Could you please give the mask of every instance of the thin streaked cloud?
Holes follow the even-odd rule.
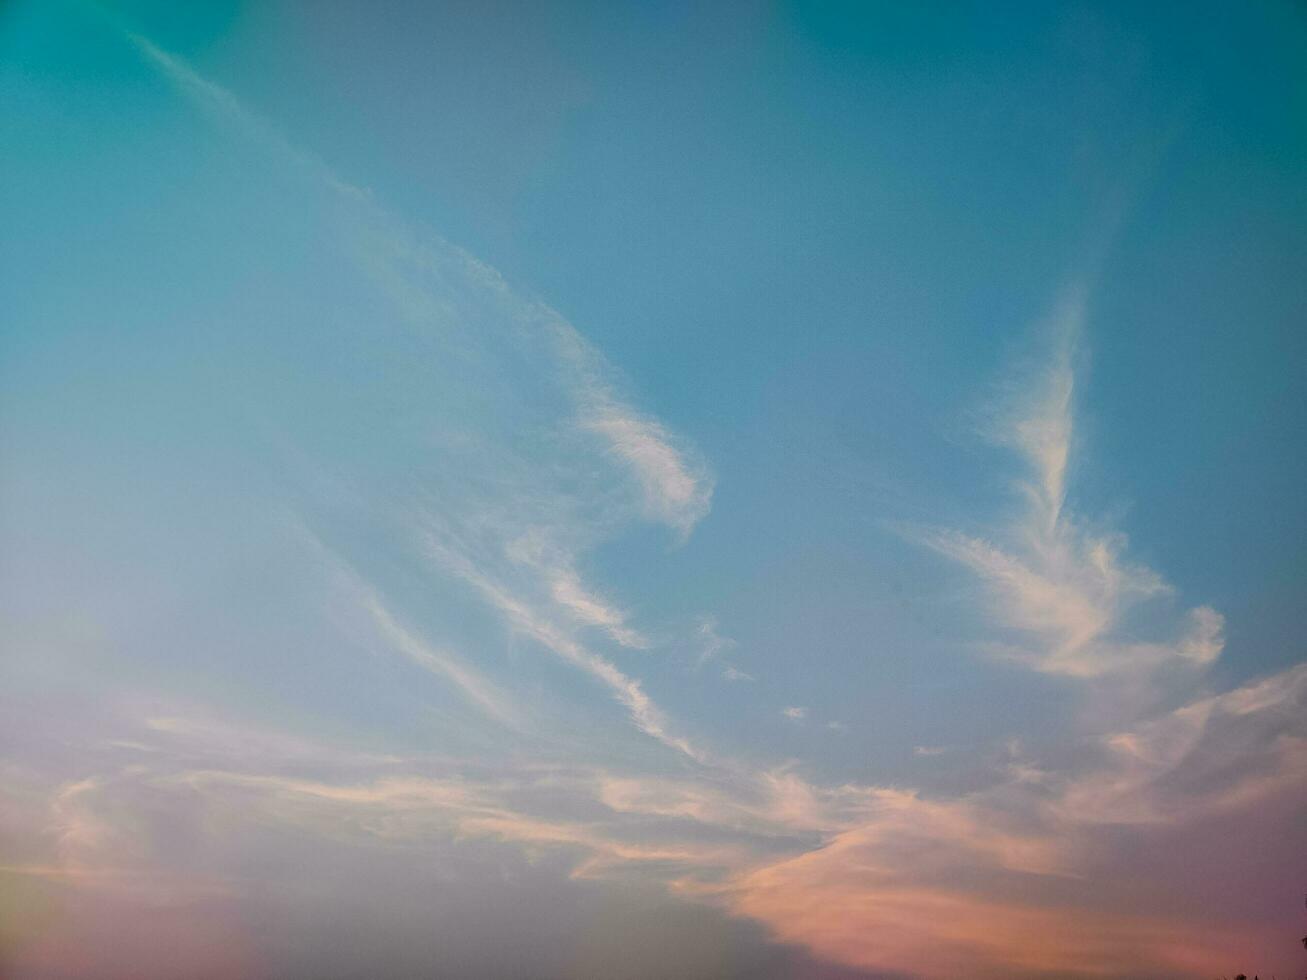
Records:
[[[1137,609],[1147,611],[1151,602],[1174,595],[1174,589],[1154,570],[1125,558],[1128,542],[1123,532],[1102,529],[1067,509],[1068,477],[1075,446],[1075,365],[1086,300],[1078,295],[1062,310],[1053,327],[1057,345],[1051,361],[1024,384],[1016,404],[996,413],[997,420],[987,434],[995,443],[1013,449],[1026,470],[1012,485],[1026,505],[1016,521],[976,533],[947,528],[922,529],[912,533],[921,543],[972,571],[985,589],[993,626],[1024,638],[1018,641],[994,640],[986,645],[991,655],[1047,673],[1086,678],[1115,673],[1147,671],[1174,662],[1202,668],[1217,658],[1224,645],[1224,617],[1209,606],[1195,606],[1165,628],[1171,638],[1147,641],[1130,635]]]

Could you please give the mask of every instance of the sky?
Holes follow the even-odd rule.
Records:
[[[1300,4],[404,3],[9,0],[0,12],[0,968],[5,978],[420,978],[546,980],[1188,977],[1302,975],[1307,885],[1307,455],[1307,13]]]

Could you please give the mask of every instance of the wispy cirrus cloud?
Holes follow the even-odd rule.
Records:
[[[1240,925],[1230,923],[1232,908],[1240,902],[1211,881],[1212,848],[1232,819],[1253,837],[1283,833],[1277,822],[1307,785],[1307,674],[1301,666],[1213,698],[1201,699],[1131,731],[1104,737],[1104,755],[1087,769],[1050,771],[1036,784],[1012,774],[989,789],[960,798],[932,800],[904,791],[871,790],[861,811],[819,848],[742,872],[717,892],[714,899],[771,924],[779,938],[802,943],[837,961],[874,970],[906,970],[926,976],[1038,976],[1046,973],[1181,976],[1212,968],[1210,964],[1254,956],[1270,941],[1252,905],[1245,904]],[[1129,892],[1131,854],[1163,840],[1186,842],[1175,860],[1188,866],[1203,893],[1147,903]]]
[[[1101,768],[1069,780],[1057,805],[1065,818],[1107,824],[1161,824],[1237,809],[1307,781],[1307,665],[1301,665],[1221,694],[1201,698],[1123,731],[1104,736],[1100,743],[1105,756]]]
[[[909,885],[867,864],[876,852],[866,850],[854,834],[790,861],[763,868],[735,881],[725,894],[735,912],[768,923],[779,940],[804,944],[822,956],[853,967],[931,977],[964,975],[976,977],[1128,975],[1185,976],[1227,957],[1241,937],[1209,931],[1195,938],[1191,924],[1181,919],[1078,909],[1073,912],[941,886]]]
[[[715,482],[706,463],[692,450],[681,444],[660,422],[637,413],[617,395],[604,357],[573,327],[551,310],[548,319],[561,356],[575,370],[575,392],[582,426],[600,435],[607,443],[611,454],[627,467],[640,488],[643,514],[668,525],[684,536],[709,512]]]
[[[433,648],[399,623],[375,595],[366,595],[361,600],[363,607],[371,617],[382,637],[398,651],[423,668],[446,678],[471,702],[500,723],[516,728],[521,726],[520,714],[505,694],[479,672],[462,663],[450,653]]]
[[[913,755],[920,757],[931,757],[946,754],[950,749],[946,746],[917,745],[913,749]]]
[[[460,323],[494,324],[509,340],[530,348],[541,346],[550,354],[556,379],[572,403],[574,426],[601,439],[609,456],[630,476],[637,490],[637,510],[644,518],[666,524],[684,538],[710,510],[714,480],[704,459],[662,423],[639,411],[618,393],[614,370],[605,357],[563,316],[539,300],[517,293],[497,270],[430,231],[419,233],[383,208],[368,191],[341,178],[325,162],[287,139],[278,128],[245,107],[233,93],[196,72],[189,64],[136,33],[125,32],[130,42],[188,98],[268,149],[274,156],[336,195],[344,209],[345,235],[350,236],[365,270],[378,276],[395,307],[421,325]]]
[[[547,540],[547,535],[541,528],[534,528],[508,543],[505,550],[511,559],[538,572],[543,581],[549,598],[569,617],[580,625],[601,629],[621,646],[636,649],[647,649],[651,642],[637,630],[628,625],[626,613],[596,593],[583,582],[574,565],[575,558]]]
[[[673,894],[764,923],[777,937],[854,968],[945,977],[959,970],[981,977],[1132,973],[1170,977],[1248,955],[1267,940],[1253,913],[1227,894],[1149,898],[1129,889],[1131,855],[1161,839],[1181,842],[1185,853],[1174,855],[1200,875],[1231,818],[1251,836],[1276,833],[1276,821],[1307,783],[1307,671],[1301,666],[1182,707],[1097,741],[1094,753],[1074,763],[1039,758],[1045,777],[1035,782],[1002,767],[989,787],[961,795],[933,797],[911,789],[870,785],[815,786],[793,768],[697,770],[677,778],[582,766],[492,765],[436,759],[354,759],[333,766],[330,749],[254,756],[229,739],[229,725],[141,724],[124,741],[169,747],[167,752],[124,752],[134,762],[54,786],[48,805],[55,846],[31,871],[148,901],[182,901],[217,887],[240,890],[221,862],[181,869],[157,848],[139,814],[149,811],[155,821],[186,820],[201,835],[233,833],[236,826],[282,825],[326,848],[426,849],[452,840],[497,842],[530,856],[563,855],[573,878],[637,877],[662,882]]]
[[[463,699],[496,723],[520,732],[525,724],[523,713],[508,693],[481,671],[452,651],[432,645],[409,626],[402,624],[377,589],[362,578],[358,571],[332,550],[299,519],[293,522],[297,538],[326,569],[332,609],[338,617],[344,616],[342,608],[359,612],[367,628],[388,648],[451,685]]]
[[[672,734],[665,714],[645,692],[640,682],[625,673],[609,660],[594,652],[574,637],[551,616],[549,609],[516,594],[482,564],[478,565],[461,546],[460,536],[451,533],[447,523],[428,514],[425,528],[426,554],[436,567],[472,587],[488,605],[502,615],[511,628],[529,637],[545,649],[598,680],[627,711],[637,728],[653,738],[697,761],[704,761],[705,753],[684,737]]]
[[[1026,383],[1010,405],[995,411],[985,434],[994,442],[1015,452],[1027,471],[1013,483],[1026,505],[1016,521],[979,534],[944,528],[919,529],[913,533],[920,542],[972,571],[987,589],[993,625],[1016,635],[1018,640],[989,643],[993,655],[1047,673],[1085,678],[1148,669],[1173,661],[1201,667],[1212,662],[1222,651],[1224,618],[1206,605],[1191,608],[1173,626],[1158,625],[1162,639],[1132,637],[1125,623],[1134,608],[1175,591],[1157,572],[1126,560],[1127,537],[1120,532],[1097,530],[1067,508],[1068,479],[1075,446],[1075,367],[1087,300],[1076,292],[1063,305],[1054,324],[1055,348],[1051,360]]]
[[[704,616],[699,618],[695,628],[696,637],[700,645],[700,649],[695,664],[695,669],[700,669],[709,661],[735,646],[735,642],[732,638],[722,635],[719,631],[719,624],[715,616]]]
[[[410,528],[433,567],[475,589],[508,625],[599,681],[626,708],[639,730],[692,758],[704,757],[686,738],[672,735],[664,711],[649,697],[642,684],[584,641],[577,631],[596,629],[621,648],[647,649],[649,638],[628,623],[626,613],[579,574],[580,555],[629,520],[642,519],[666,525],[683,541],[711,507],[714,477],[698,453],[664,424],[638,409],[620,392],[616,373],[605,357],[558,311],[512,287],[498,271],[432,232],[416,230],[247,107],[232,93],[140,35],[128,34],[130,41],[181,93],[327,194],[343,246],[408,328],[441,344],[432,366],[452,402],[462,398],[485,408],[481,418],[435,422],[421,449],[442,449],[445,463],[412,489],[418,526]],[[502,722],[513,717],[507,696],[468,664],[426,643],[392,613],[375,592],[365,588],[357,598],[387,641],[410,659],[445,677],[489,715]]]

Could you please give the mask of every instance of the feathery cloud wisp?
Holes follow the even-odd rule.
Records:
[[[990,645],[994,655],[1048,673],[1086,678],[1125,671],[1138,671],[1175,661],[1201,666],[1217,658],[1223,646],[1223,616],[1205,605],[1189,610],[1179,625],[1170,627],[1171,639],[1141,640],[1130,637],[1124,626],[1126,614],[1144,602],[1172,593],[1171,587],[1155,571],[1123,560],[1127,540],[1122,533],[1096,532],[1067,510],[1068,475],[1074,446],[1073,422],[1076,342],[1084,315],[1084,299],[1076,296],[1061,313],[1056,354],[1014,409],[999,418],[988,434],[995,442],[1015,450],[1028,472],[1016,484],[1027,505],[1017,522],[980,536],[937,527],[917,534],[922,543],[972,571],[985,585],[995,626],[1021,634],[1026,640]]]
[[[604,356],[572,324],[545,303],[517,294],[495,269],[431,232],[418,235],[380,205],[369,192],[342,179],[323,161],[289,141],[276,127],[244,106],[231,92],[199,74],[182,60],[137,34],[125,32],[129,41],[187,97],[269,149],[276,158],[331,191],[345,207],[345,222],[358,247],[361,266],[379,278],[393,302],[414,320],[444,322],[452,316],[484,321],[486,311],[493,309],[515,330],[545,338],[558,380],[573,403],[577,428],[601,437],[610,456],[630,475],[638,489],[638,510],[645,518],[666,524],[684,538],[712,507],[713,479],[705,462],[661,423],[636,410],[616,389],[613,369]]]
[[[341,178],[323,161],[294,145],[277,128],[245,107],[232,93],[139,35],[127,34],[134,46],[185,96],[269,150],[274,157],[331,194],[340,208],[337,220],[362,269],[375,277],[402,317],[419,326],[459,327],[463,323],[486,324],[491,338],[465,333],[465,343],[486,345],[497,356],[533,362],[538,352],[546,353],[547,387],[558,387],[571,405],[570,429],[579,437],[599,436],[610,460],[635,483],[634,502],[619,517],[638,516],[665,524],[684,539],[710,508],[713,482],[706,464],[659,422],[638,411],[618,393],[611,364],[570,323],[548,305],[515,292],[497,271],[434,233],[416,233],[361,189]],[[637,681],[576,639],[554,613],[561,612],[571,623],[600,628],[621,646],[642,648],[648,640],[626,624],[624,615],[580,581],[572,547],[532,548],[519,522],[486,522],[483,514],[503,496],[505,511],[519,510],[521,499],[552,493],[558,504],[541,513],[545,526],[539,541],[586,542],[605,532],[608,489],[575,489],[584,479],[557,479],[556,470],[589,468],[589,462],[542,457],[537,447],[512,439],[512,421],[490,435],[501,439],[492,457],[500,469],[485,472],[480,495],[464,488],[441,499],[449,523],[479,523],[495,540],[493,548],[472,554],[447,541],[430,543],[427,552],[442,568],[474,586],[516,628],[602,682],[627,709],[640,730],[694,758],[703,757],[687,740],[670,735],[664,716]],[[408,657],[449,677],[469,698],[503,719],[503,701],[467,669],[422,643],[373,598],[364,602],[381,632]],[[504,554],[533,567],[549,598],[547,607],[504,585],[491,557]]]
[[[442,537],[438,530],[440,523],[428,514],[426,534],[426,554],[440,568],[473,587],[489,605],[500,613],[513,628],[530,637],[546,649],[600,681],[627,710],[636,727],[650,736],[697,761],[703,761],[706,755],[686,739],[670,733],[664,713],[647,695],[638,681],[626,675],[611,662],[587,648],[552,621],[546,613],[511,592],[474,563],[448,536]]]

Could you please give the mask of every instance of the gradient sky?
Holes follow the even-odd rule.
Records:
[[[1299,976],[1307,927],[1307,506],[1307,14],[1300,4],[202,3],[12,0],[0,7],[0,967],[5,978],[413,978],[561,980]]]

